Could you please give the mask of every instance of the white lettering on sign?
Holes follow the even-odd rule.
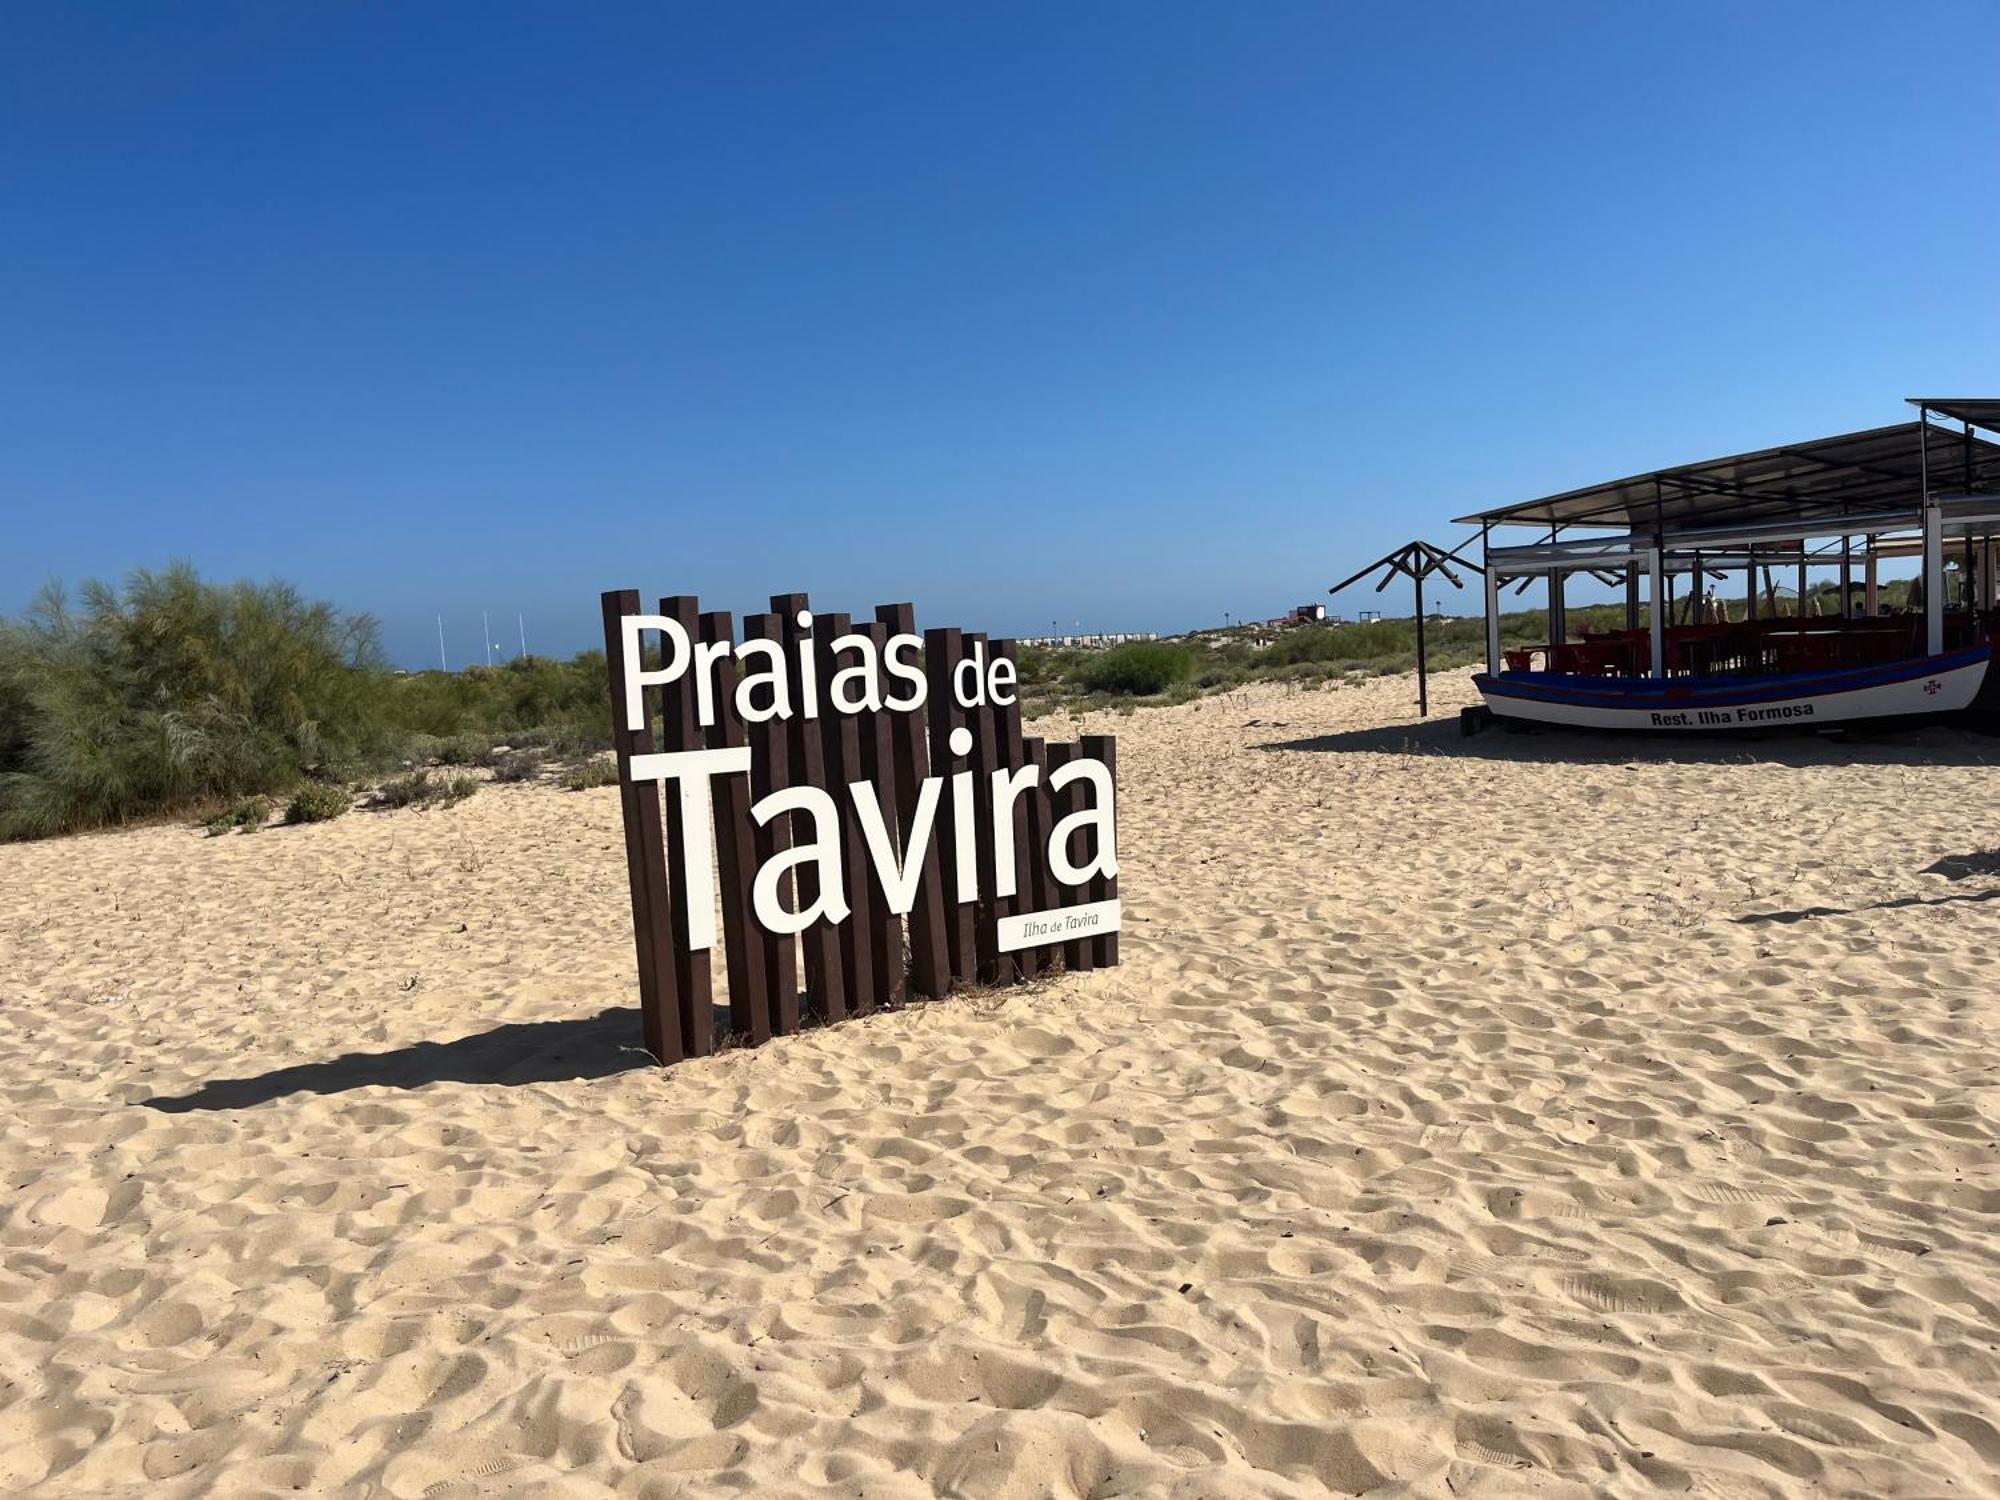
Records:
[[[822,706],[811,637],[800,637],[797,662],[790,662],[771,640],[692,643],[682,625],[663,615],[632,614],[621,617],[621,642],[625,687],[623,710],[628,731],[638,731],[645,726],[644,690],[678,682],[693,673],[698,724],[712,728],[720,709],[730,706],[748,723],[818,717]],[[829,647],[835,670],[824,690],[833,710],[846,714],[917,711],[926,702],[930,683],[923,668],[924,640],[915,634],[892,634],[879,654],[868,636],[852,631],[835,639]],[[1012,707],[1018,700],[1016,663],[1004,657],[989,657],[987,645],[981,641],[952,671],[952,697],[961,707]],[[739,668],[733,705],[718,705],[714,682],[718,662],[733,655]],[[644,633],[660,637],[661,666],[647,668]],[[811,629],[812,613],[802,610],[797,621],[802,632]]]
[[[688,903],[689,946],[697,951],[711,948],[715,940],[714,909],[713,828],[710,778],[726,774],[749,774],[753,761],[747,747],[633,755],[630,761],[631,781],[678,782],[681,811],[687,832],[684,842],[682,878],[687,890],[707,892],[706,898]]]
[[[807,785],[780,789],[751,805],[750,813],[760,827],[789,812],[807,814],[812,836],[799,838],[756,871],[751,901],[758,921],[774,933],[797,934],[818,921],[841,924],[851,913],[841,893],[843,869],[838,809],[830,793]],[[680,876],[688,893],[688,944],[694,950],[715,946],[712,778],[752,773],[752,753],[747,747],[631,755],[628,780],[675,784],[686,831]],[[1096,876],[1117,877],[1115,787],[1108,766],[1093,757],[1079,757],[1049,776],[1056,791],[1081,778],[1093,787],[1094,805],[1058,820],[1044,852],[1051,872],[1060,884],[1078,888]],[[932,840],[943,779],[934,775],[923,778],[901,860],[873,784],[858,780],[847,787],[873,870],[895,916],[911,910],[925,852]],[[992,773],[991,825],[984,830],[994,850],[998,897],[1016,895],[1014,802],[1039,781],[1033,765]],[[960,903],[978,901],[976,810],[970,771],[953,774]],[[778,895],[783,877],[806,863],[815,866],[818,899],[799,912],[786,912]],[[1069,861],[1069,838],[1084,828],[1091,830],[1091,857],[1081,866]],[[955,729],[950,749],[961,755],[970,749],[970,735]],[[1105,903],[1063,910],[1088,912]]]
[[[1095,875],[1115,878],[1119,872],[1116,852],[1113,778],[1103,761],[1081,756],[1051,774],[1049,784],[1053,791],[1060,791],[1072,781],[1085,778],[1093,787],[1094,805],[1059,819],[1051,835],[1049,853],[1051,871],[1059,882],[1070,887],[1084,884]],[[1068,858],[1068,842],[1072,833],[1084,828],[1094,828],[1093,854],[1089,862],[1077,867]]]
[[[1104,901],[1002,917],[997,922],[997,949],[1002,952],[1103,936],[1121,930],[1121,902],[1115,897]]]
[[[797,934],[821,919],[837,925],[851,914],[842,893],[840,844],[837,808],[829,795],[816,787],[800,786],[780,790],[752,805],[752,816],[760,826],[787,812],[802,811],[810,817],[813,831],[811,839],[798,839],[758,870],[753,886],[753,908],[758,921],[768,930],[781,934]],[[816,866],[819,898],[796,913],[785,912],[779,893],[781,879],[795,867],[810,862]],[[712,888],[698,887],[704,893],[699,899],[713,902]]]
[[[687,670],[691,645],[685,632],[677,622],[667,616],[635,614],[623,616],[620,624],[625,673],[625,712],[627,729],[636,731],[645,725],[644,691],[646,687],[674,681]],[[657,671],[645,669],[640,634],[648,629],[664,636],[663,665]]]
[[[894,838],[872,783],[861,781],[851,783],[849,789],[870,855],[890,911],[897,916],[907,915],[914,906],[924,853],[930,844],[942,782],[937,777],[926,777],[921,784],[908,839],[910,853],[898,865]]]

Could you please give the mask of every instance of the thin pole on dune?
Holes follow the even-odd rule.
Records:
[[[484,639],[485,659],[486,665],[490,668],[492,664],[492,644],[490,626],[490,616],[489,612],[482,611],[482,631]]]
[[[1416,618],[1416,646],[1420,717],[1427,717],[1428,711],[1427,678],[1427,664],[1423,578],[1422,570],[1413,570]]]
[[[440,655],[440,670],[448,673],[449,669],[445,653],[445,642],[441,611],[437,616],[438,639]]]
[[[526,658],[527,652],[525,641],[525,634],[524,615],[517,613],[517,625],[519,632],[521,657]]]

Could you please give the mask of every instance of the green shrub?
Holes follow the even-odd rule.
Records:
[[[285,823],[295,825],[324,822],[342,816],[352,808],[352,794],[345,786],[321,782],[309,782],[293,795],[286,810]]]
[[[34,837],[123,821],[180,807],[280,790],[328,759],[377,754],[391,739],[380,708],[381,665],[373,622],[303,598],[283,584],[212,586],[179,564],[160,573],[137,571],[120,589],[93,582],[81,591],[82,609],[73,612],[61,589],[46,588],[22,621],[0,622],[0,838]]]
[[[271,799],[258,796],[244,799],[227,809],[216,813],[204,820],[203,826],[212,837],[235,829],[253,832],[263,827],[268,820],[272,809]]]
[[[512,750],[506,754],[496,757],[493,766],[493,778],[496,782],[515,783],[530,781],[538,777],[543,761],[541,753],[535,750]]]
[[[435,794],[431,788],[431,778],[429,770],[420,770],[408,775],[390,779],[379,786],[371,799],[372,805],[384,807],[402,807],[426,800]]]
[[[1017,647],[1016,664],[1019,683],[1026,688],[1057,683],[1074,665],[1081,653],[1073,648],[1049,647],[1025,645]]]
[[[1384,657],[1416,650],[1414,620],[1396,620],[1354,624],[1314,625],[1290,630],[1269,646],[1257,651],[1252,659],[1260,667],[1288,666],[1311,662],[1344,662],[1360,659]],[[1457,633],[1446,628],[1458,622],[1437,622],[1427,625],[1428,644],[1435,649],[1448,643],[1443,638]],[[1465,633],[1471,638],[1478,636],[1476,621],[1474,631]]]
[[[1196,685],[1203,690],[1215,690],[1242,685],[1249,675],[1241,668],[1231,665],[1210,666],[1202,671],[1196,680]]]
[[[490,735],[476,732],[464,732],[434,741],[432,758],[443,766],[490,766],[495,760],[494,744]]]
[[[1168,642],[1128,642],[1085,659],[1077,673],[1078,684],[1087,692],[1142,696],[1162,693],[1175,684],[1191,678],[1195,669],[1195,658],[1187,648]]]
[[[566,753],[610,745],[610,709],[606,662],[602,650],[592,650],[565,662],[526,656],[495,667],[475,666],[459,672],[424,671],[392,678],[386,697],[386,714],[405,736],[420,734],[430,737],[429,749],[418,759],[438,759],[447,763],[477,764],[501,742],[519,748],[539,743]]]
[[[52,585],[20,620],[0,620],[0,839],[38,837],[285,791],[306,780],[367,779],[397,764],[493,765],[501,744],[573,758],[611,746],[605,655],[589,650],[568,661],[529,657],[455,672],[391,673],[380,656],[373,621],[304,599],[283,583],[212,585],[178,564],[161,572],[137,572],[119,588],[90,582],[75,605]]]
[[[426,769],[386,781],[375,793],[374,802],[377,806],[395,808],[436,803],[450,805],[475,794],[479,785],[477,779],[467,774],[437,775]]]
[[[573,757],[589,755],[610,749],[612,745],[608,715],[601,723],[570,724],[534,727],[509,736],[512,747],[523,749],[539,749],[553,757]]]
[[[440,748],[445,743],[441,737],[422,732],[406,735],[401,746],[401,758],[414,765],[427,765],[440,759]]]
[[[605,786],[618,784],[620,779],[616,762],[602,759],[592,759],[573,769],[564,779],[563,785],[570,791],[582,791]]]

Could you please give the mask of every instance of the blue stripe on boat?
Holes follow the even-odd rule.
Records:
[[[1539,701],[1609,708],[1670,704],[1700,707],[1738,706],[1871,688],[1957,670],[1990,660],[1993,647],[1982,644],[1935,657],[1913,658],[1871,666],[1760,677],[1667,678],[1622,678],[1541,672],[1478,673],[1473,679],[1483,693]]]

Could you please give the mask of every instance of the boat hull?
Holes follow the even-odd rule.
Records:
[[[1964,711],[1975,699],[1992,663],[1992,647],[1983,645],[1938,656],[1860,667],[1769,677],[1635,679],[1527,672],[1477,673],[1474,680],[1496,718],[1551,726],[1667,734],[1729,733],[1787,728],[1821,728],[1868,720],[1930,718]]]

